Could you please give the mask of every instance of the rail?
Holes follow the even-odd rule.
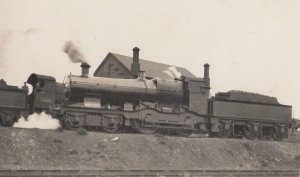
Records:
[[[196,176],[203,177],[203,176],[210,177],[217,177],[215,176],[222,177],[241,177],[239,176],[246,177],[261,177],[259,176],[268,177],[299,177],[300,175],[299,170],[0,170],[0,176],[13,177],[40,177],[44,176],[49,177],[70,177],[68,176],[77,177],[100,177],[105,176],[105,177],[109,176],[130,177],[136,177],[140,176],[147,177],[192,177]]]

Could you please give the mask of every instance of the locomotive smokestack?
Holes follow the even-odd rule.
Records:
[[[137,76],[140,70],[139,55],[139,51],[141,50],[137,47],[133,48],[133,61],[131,65],[131,71],[134,76]]]
[[[82,71],[82,77],[88,77],[89,73],[89,71],[90,65],[86,63],[82,63],[81,65]]]
[[[204,64],[204,79],[206,82],[208,87],[210,87],[210,83],[209,72],[209,64],[205,63],[207,64]]]

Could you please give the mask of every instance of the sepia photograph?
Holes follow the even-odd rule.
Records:
[[[300,0],[187,0],[22,0],[0,0],[0,177],[86,176],[167,177],[237,177],[241,176],[300,177]]]

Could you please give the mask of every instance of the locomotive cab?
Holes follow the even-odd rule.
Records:
[[[205,80],[200,78],[183,78],[184,85],[185,89],[185,104],[187,104],[189,109],[189,111],[197,113],[203,115],[207,115],[208,105],[209,96],[210,92],[210,88]]]
[[[34,111],[40,112],[44,110],[48,110],[50,106],[52,106],[56,104],[56,103],[60,103],[64,101],[64,88],[63,84],[57,83],[55,78],[53,77],[43,75],[33,74],[32,73],[26,82],[32,85],[32,93],[28,96],[29,101],[28,101],[30,112],[36,112]]]

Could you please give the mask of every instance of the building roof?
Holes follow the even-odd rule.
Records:
[[[183,76],[191,78],[196,78],[196,76],[194,75],[186,69],[181,67],[171,66],[173,65],[164,64],[147,60],[141,59],[139,59],[140,66],[140,70],[146,72],[146,76],[149,77],[155,78],[174,79],[173,73],[177,71]],[[108,56],[112,56],[116,59],[130,71],[131,69],[131,65],[133,60],[132,57],[122,55],[113,53],[109,53],[94,73],[94,75],[96,74],[101,67],[104,62],[110,57]]]

